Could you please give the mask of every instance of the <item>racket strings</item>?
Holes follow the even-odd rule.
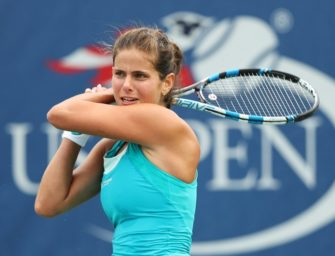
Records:
[[[209,84],[202,89],[202,94],[207,102],[224,109],[238,113],[249,115],[268,116],[280,116],[297,115],[306,112],[312,107],[314,99],[312,94],[302,86],[293,81],[283,79],[279,77],[250,74],[241,76],[233,77],[218,80]]]
[[[275,105],[278,109],[278,114],[276,115],[282,115],[282,113],[286,113],[286,115],[292,115],[293,113],[297,113],[297,111],[291,106],[295,106],[292,103],[291,99],[288,95],[286,90],[282,90],[281,87],[280,83],[284,82],[285,83],[285,87],[288,86],[286,80],[282,81],[278,79],[274,78],[269,79],[271,78],[266,77],[265,79],[267,80],[266,83],[269,83],[273,89],[273,92],[275,100]],[[291,87],[286,87],[289,88]]]
[[[270,84],[271,84],[271,88],[273,88],[274,94],[277,97],[273,97],[276,99],[276,105],[280,107],[280,109],[279,113],[288,113],[292,114],[293,112],[290,106],[291,106],[291,103],[289,103],[290,99],[287,95],[285,91],[280,89],[280,86],[278,86],[278,81],[277,81],[274,79],[268,79]]]
[[[295,86],[295,88],[294,86],[296,94],[299,97],[295,98],[298,102],[296,103],[299,107],[301,111],[305,111],[311,107],[310,101],[308,100],[305,101],[307,95],[306,92],[308,91],[304,90],[300,85],[299,87]],[[297,90],[300,89],[299,91]]]
[[[260,106],[261,110],[262,111],[258,112],[264,116],[268,116],[272,115],[271,113],[271,109],[273,109],[273,103],[270,99],[270,94],[269,96],[266,92],[266,83],[264,83],[264,78],[260,79],[254,79],[256,78],[252,76],[248,76],[250,81],[248,89],[253,88],[255,88],[255,92],[256,91],[258,96],[256,99],[257,103],[256,104]],[[265,85],[264,90],[261,90],[262,86],[258,86],[262,84]]]

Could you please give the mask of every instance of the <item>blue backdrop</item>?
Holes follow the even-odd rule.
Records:
[[[126,28],[135,24],[156,25],[162,28],[183,48],[186,57],[184,81],[188,83],[227,68],[270,67],[290,72],[305,78],[319,91],[321,102],[320,109],[314,117],[296,125],[274,127],[243,124],[185,110],[175,109],[196,131],[202,146],[202,156],[199,168],[199,192],[192,250],[192,255],[302,255],[306,256],[335,255],[335,189],[333,160],[335,156],[335,94],[334,47],[335,35],[334,0],[314,1],[217,0],[169,1],[90,1],[0,0],[0,64],[1,68],[0,137],[0,255],[110,255],[112,251],[112,227],[102,211],[98,197],[63,215],[50,219],[39,217],[34,213],[33,206],[38,184],[45,167],[58,146],[60,132],[46,124],[46,112],[51,106],[65,98],[78,93],[98,82],[109,83],[111,60],[93,47],[97,42],[109,40],[117,28]],[[79,163],[93,144],[93,139],[80,156]]]

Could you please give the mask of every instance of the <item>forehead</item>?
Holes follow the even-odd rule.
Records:
[[[137,49],[131,48],[133,49],[124,49],[119,51],[116,56],[114,62],[114,67],[116,68],[125,69],[123,68],[149,69],[154,70],[153,58],[148,54],[144,52]]]

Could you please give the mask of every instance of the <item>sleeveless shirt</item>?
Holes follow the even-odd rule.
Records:
[[[122,141],[117,141],[112,148],[104,157],[104,172],[101,184],[101,188],[100,199],[105,213],[114,226],[113,243],[113,256],[133,255],[140,256],[144,255],[171,256],[184,256],[189,255],[192,239],[192,234],[196,202],[197,178],[191,183],[186,183],[172,175],[160,169],[156,166],[144,155],[140,146],[129,142],[126,149],[118,155],[115,155],[124,144]]]

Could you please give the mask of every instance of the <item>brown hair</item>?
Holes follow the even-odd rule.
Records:
[[[163,80],[168,74],[173,73],[175,74],[176,78],[173,88],[179,87],[180,77],[180,72],[183,59],[183,55],[179,47],[174,42],[170,41],[166,34],[161,30],[157,28],[140,27],[127,30],[118,37],[110,50],[111,50],[114,62],[120,50],[134,48],[144,52],[153,57],[153,65],[158,72],[161,80]],[[169,109],[172,101],[172,89],[164,98],[164,102]]]

